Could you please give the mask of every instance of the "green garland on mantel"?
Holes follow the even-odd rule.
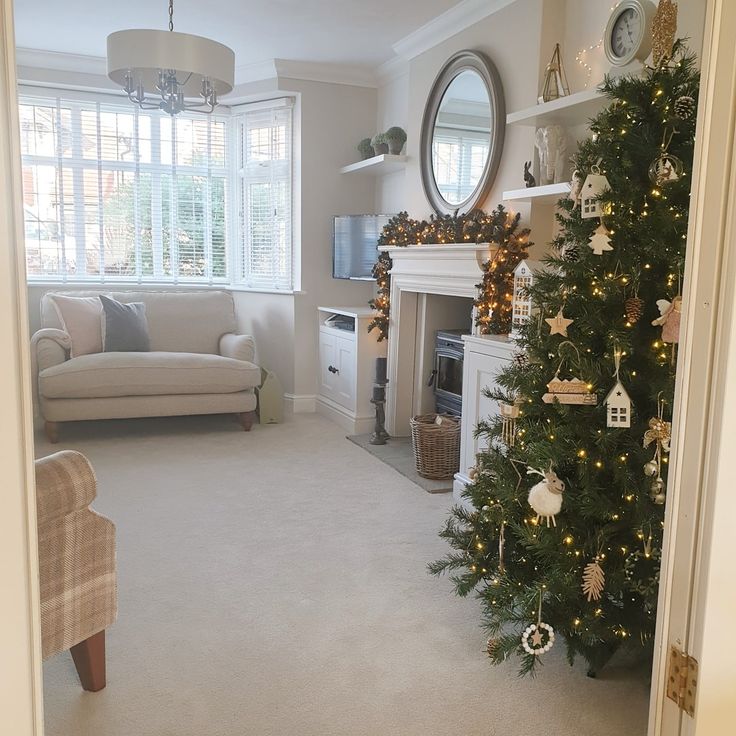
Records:
[[[510,331],[514,268],[527,256],[527,249],[533,244],[527,240],[530,232],[527,228],[519,229],[520,214],[513,215],[500,204],[490,214],[478,209],[468,213],[439,216],[432,215],[428,220],[414,220],[404,211],[390,219],[379,237],[378,246],[400,246],[431,244],[451,244],[490,243],[497,246],[491,258],[483,264],[482,282],[477,285],[478,295],[474,301],[476,312],[475,323],[481,334],[506,334]],[[381,251],[372,272],[377,284],[377,296],[368,303],[377,312],[368,327],[368,331],[377,330],[379,342],[388,337],[390,309],[390,273],[392,261],[387,251]]]

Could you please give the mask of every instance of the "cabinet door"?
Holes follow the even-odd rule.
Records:
[[[493,390],[496,386],[495,380],[499,372],[509,361],[507,359],[466,350],[465,357],[465,378],[463,390],[462,440],[460,472],[466,476],[469,469],[475,465],[477,454],[487,448],[487,440],[482,437],[478,438],[473,435],[479,420],[495,417],[499,412],[498,403],[483,395],[486,388]]]
[[[338,338],[336,350],[337,352],[337,366],[339,370],[337,376],[335,400],[347,409],[354,410],[356,405],[355,340],[343,338]]]
[[[337,375],[336,370],[338,370],[337,362],[337,341],[335,336],[323,331],[319,335],[319,356],[320,360],[319,373],[319,393],[324,396],[335,400],[337,392]]]

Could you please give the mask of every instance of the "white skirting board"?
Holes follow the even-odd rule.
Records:
[[[317,395],[299,395],[284,393],[284,406],[286,411],[293,414],[302,413],[312,413],[316,412]]]
[[[367,433],[373,431],[375,424],[375,416],[357,416],[352,412],[326,397],[320,396],[317,399],[317,412],[333,421],[339,425],[351,435]]]

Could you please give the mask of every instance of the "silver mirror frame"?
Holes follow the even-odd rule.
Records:
[[[502,154],[505,135],[506,117],[504,95],[501,79],[495,66],[482,52],[463,50],[450,57],[438,74],[431,88],[425,108],[421,130],[420,157],[421,178],[425,194],[435,212],[442,215],[470,211],[477,208],[486,198],[495,179]],[[432,145],[435,122],[442,99],[452,81],[462,72],[470,70],[478,73],[486,87],[495,125],[491,133],[489,152],[480,180],[471,195],[463,201],[457,204],[448,203],[441,194],[437,185],[432,164]]]

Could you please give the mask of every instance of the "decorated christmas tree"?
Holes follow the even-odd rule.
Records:
[[[550,647],[566,645],[569,662],[582,654],[592,675],[625,643],[650,652],[655,626],[669,446],[694,141],[698,75],[695,60],[678,41],[671,56],[640,75],[606,80],[602,89],[610,102],[590,123],[591,138],[580,144],[574,158],[576,177],[570,199],[563,200],[558,210],[559,232],[553,252],[529,289],[535,312],[520,332],[518,357],[498,376],[498,389],[489,395],[500,403],[501,415],[477,427],[491,445],[480,456],[465,495],[470,507],[455,507],[443,533],[454,551],[429,567],[436,574],[451,572],[458,595],[478,594],[488,635],[488,654],[495,664],[518,654],[521,674],[531,673]]]

